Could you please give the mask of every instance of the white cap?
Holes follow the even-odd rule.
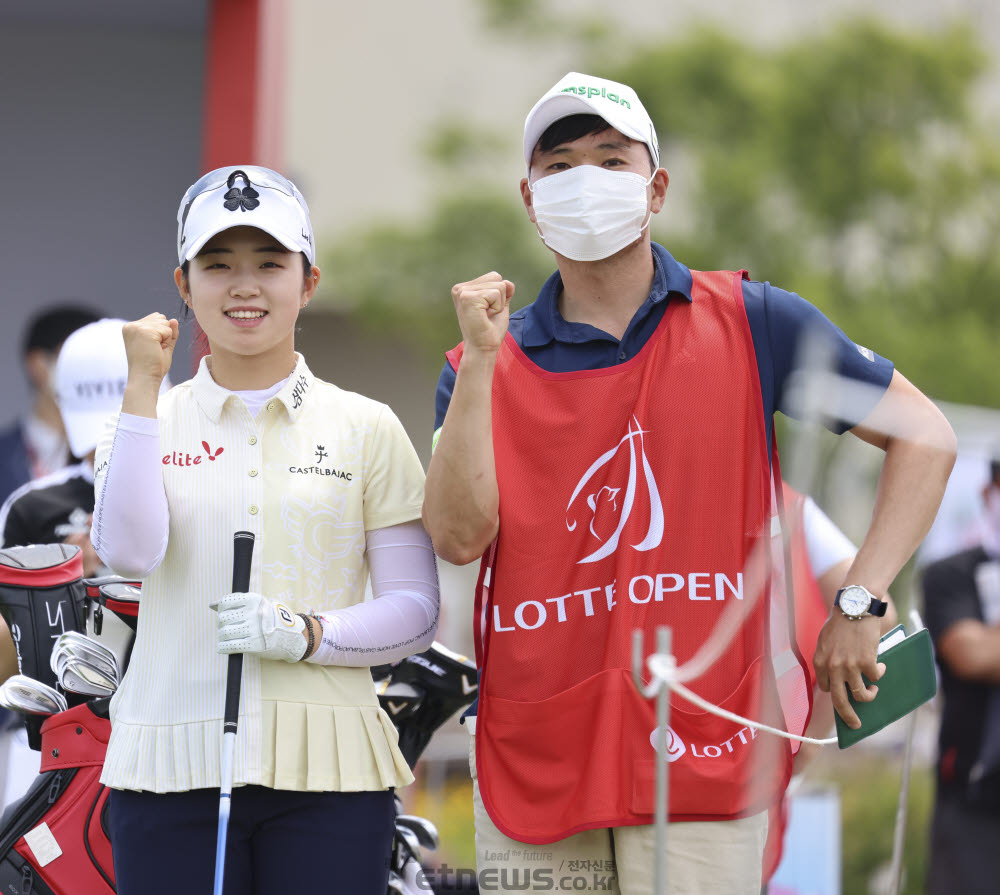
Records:
[[[105,318],[77,329],[63,343],[55,366],[54,387],[71,451],[77,457],[85,457],[96,448],[110,416],[120,409],[128,374],[128,365],[122,330],[125,320]],[[165,377],[161,391],[170,386]]]
[[[524,155],[526,164],[529,168],[534,147],[548,126],[561,119],[575,114],[596,114],[625,136],[647,145],[655,166],[659,166],[659,152],[656,134],[650,117],[633,89],[624,84],[571,71],[564,77],[535,104],[526,118],[524,133]]]
[[[311,264],[315,264],[315,248],[308,207],[302,195],[293,183],[271,169],[250,165],[235,165],[217,169],[203,176],[187,190],[179,206],[177,244],[179,265],[192,259],[212,237],[225,230],[239,226],[250,226],[267,232],[291,252],[303,252]]]

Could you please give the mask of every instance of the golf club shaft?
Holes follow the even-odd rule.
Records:
[[[213,895],[222,895],[225,864],[225,853],[230,811],[235,747],[239,709],[243,656],[240,652],[229,656],[227,669],[221,766],[220,799],[214,886]],[[234,534],[234,556],[232,593],[244,593],[249,590],[254,533],[241,531]]]

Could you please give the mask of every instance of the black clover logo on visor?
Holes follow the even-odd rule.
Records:
[[[246,174],[241,170],[235,170],[227,180],[227,184],[230,188],[224,196],[224,207],[232,212],[238,209],[242,211],[252,211],[260,205],[259,194],[252,186]],[[242,177],[247,186],[242,190],[234,185],[236,177]]]

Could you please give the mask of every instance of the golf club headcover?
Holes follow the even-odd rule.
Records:
[[[137,628],[142,582],[113,576],[103,578],[85,579],[83,583],[86,590],[86,633],[89,638],[106,647],[114,653],[123,676],[128,665]]]
[[[65,544],[14,547],[0,550],[0,611],[9,628],[16,649],[20,673],[54,687],[58,683],[49,663],[56,637],[66,631],[84,632],[85,617],[82,555],[79,547]]]

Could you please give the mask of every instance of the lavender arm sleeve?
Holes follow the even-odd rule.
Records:
[[[305,660],[316,664],[363,667],[394,662],[429,648],[433,642],[438,622],[440,602],[436,565],[430,539],[419,520],[369,531],[366,544],[375,599],[342,609],[319,613],[323,631],[322,640],[313,655]]]

